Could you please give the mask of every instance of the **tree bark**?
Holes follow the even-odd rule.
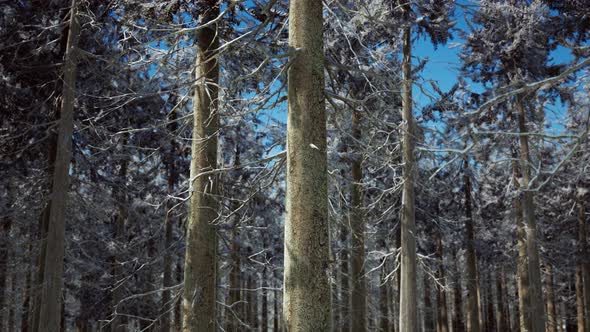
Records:
[[[532,332],[532,323],[530,317],[530,313],[528,309],[530,305],[529,280],[528,267],[528,261],[526,245],[525,230],[523,215],[522,201],[519,196],[514,199],[514,208],[517,227],[517,239],[518,259],[517,263],[518,301],[518,306],[520,330],[522,332]],[[515,190],[519,191],[520,185],[519,180],[519,169],[517,161],[513,160],[512,164],[513,168],[513,181],[515,186]],[[515,154],[513,154],[513,158],[516,158]]]
[[[219,128],[218,99],[219,68],[216,50],[219,44],[217,22],[198,30],[197,38],[198,42],[195,91],[193,100],[194,116],[193,123],[192,156],[190,170],[190,201],[186,243],[183,303],[183,331],[214,331],[216,318],[217,235],[214,223],[218,216],[218,178],[216,174],[205,175],[201,173],[214,171],[217,167],[217,137]],[[220,13],[220,3],[215,0],[206,0],[200,19],[200,24],[210,24]]]
[[[339,273],[340,281],[340,308],[339,321],[342,332],[350,332],[350,319],[349,315],[350,311],[350,300],[349,293],[350,289],[349,268],[348,234],[349,232],[346,226],[347,222],[343,220],[341,224],[340,231],[341,250],[340,253],[340,269]]]
[[[497,326],[499,332],[504,331],[510,331],[509,314],[507,296],[505,296],[506,292],[506,288],[504,272],[504,268],[500,267],[497,271],[496,280],[496,287],[497,303],[498,307],[497,312]]]
[[[426,331],[437,331],[436,324],[435,316],[435,312],[432,301],[431,296],[432,294],[429,279],[427,273],[423,273],[423,280],[424,300],[423,323]]]
[[[285,328],[290,332],[317,331],[331,331],[331,293],[328,276],[329,272],[330,250],[327,196],[327,161],[326,120],[324,88],[323,31],[322,2],[315,0],[291,0],[290,4],[289,21],[289,45],[295,53],[292,57],[288,73],[287,171],[286,179],[287,185],[286,201],[284,283],[283,311]]]
[[[444,268],[444,256],[442,236],[440,229],[436,231],[436,237],[435,241],[436,245],[437,271],[436,277],[439,281],[440,285],[437,285],[437,332],[449,332],[448,319],[447,299],[445,290],[446,284],[446,278]]]
[[[403,32],[402,65],[403,80],[402,85],[402,99],[403,137],[402,141],[403,159],[403,170],[404,178],[402,198],[401,233],[401,278],[400,301],[399,332],[415,332],[418,328],[417,312],[416,257],[416,235],[414,196],[415,167],[414,144],[414,121],[412,111],[412,87],[413,83],[411,57],[412,59],[411,29],[408,25]]]
[[[465,325],[463,319],[463,306],[462,297],[461,276],[461,272],[459,262],[459,252],[457,251],[454,256],[455,257],[454,264],[454,269],[456,276],[454,282],[454,300],[453,323],[453,331],[465,331]]]
[[[530,316],[535,318],[531,320],[532,332],[545,332],[545,314],[544,310],[538,245],[536,223],[534,212],[535,208],[533,198],[533,191],[529,189],[530,175],[530,167],[529,163],[530,159],[529,144],[527,135],[520,135],[520,157],[522,176],[522,182],[521,186],[523,190],[522,197],[523,218],[526,225],[526,230],[525,234],[528,263],[530,302]],[[522,96],[518,96],[516,100],[516,107],[518,111],[519,133],[527,133],[525,108],[523,103]]]
[[[478,289],[477,280],[477,265],[474,241],[475,241],[475,234],[472,214],[471,197],[471,184],[470,177],[468,173],[469,167],[469,163],[466,158],[464,161],[464,173],[463,178],[464,182],[465,204],[465,212],[466,216],[465,223],[466,237],[465,235],[466,245],[466,258],[467,300],[467,305],[466,309],[467,313],[466,323],[468,332],[479,332],[480,328],[479,323],[480,319],[479,314],[477,296]]]
[[[362,209],[362,190],[361,186],[362,178],[361,158],[360,153],[357,149],[352,161],[351,207],[350,222],[352,229],[351,248],[352,252],[351,263],[351,269],[352,289],[351,296],[352,304],[351,309],[352,331],[363,331],[367,328],[366,305],[366,283],[364,274],[365,256],[365,242],[364,238],[365,224]],[[360,119],[361,115],[359,111],[353,109],[352,118],[352,135],[358,145],[361,139]]]
[[[163,278],[163,286],[161,310],[161,323],[160,330],[163,332],[169,332],[171,328],[171,315],[173,311],[174,303],[171,299],[171,291],[169,288],[173,286],[173,256],[171,252],[173,244],[173,231],[175,216],[173,210],[173,204],[171,200],[167,198],[166,203],[166,213],[164,223],[165,232],[164,239]],[[175,162],[178,146],[176,140],[173,136],[170,140],[169,149],[164,157],[166,160],[167,186],[168,195],[173,197],[178,175]],[[177,119],[174,102],[173,101],[170,117],[169,131],[174,135],[178,127]],[[176,100],[172,96],[172,101]]]
[[[545,282],[546,282],[547,297],[546,301],[547,313],[547,327],[546,332],[556,332],[556,318],[555,299],[553,283],[553,268],[551,264],[547,264],[547,274]]]
[[[590,332],[590,261],[587,242],[585,203],[588,198],[583,195],[578,194],[577,200],[578,210],[578,250],[579,264],[581,268],[582,279],[584,314],[584,327],[586,332]]]
[[[52,192],[49,215],[48,230],[46,242],[47,250],[44,259],[43,286],[41,292],[38,331],[60,331],[61,322],[64,254],[65,248],[65,219],[67,200],[67,194],[69,190],[69,169],[72,152],[72,140],[76,74],[76,51],[80,32],[77,11],[77,5],[76,0],[72,0],[71,6],[69,30],[63,72],[63,90],[56,155],[53,177]]]

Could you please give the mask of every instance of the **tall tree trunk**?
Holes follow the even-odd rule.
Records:
[[[440,285],[437,285],[437,332],[449,332],[448,319],[447,299],[445,290],[446,284],[446,280],[444,268],[444,256],[442,236],[440,229],[436,231],[436,237],[435,241],[436,247],[437,268],[437,272],[436,276],[439,281]]]
[[[453,331],[465,331],[465,325],[463,319],[463,305],[462,298],[461,275],[461,271],[459,261],[459,253],[458,249],[454,256],[454,271],[456,275],[454,282],[454,296],[453,325]]]
[[[466,237],[465,235],[466,247],[466,258],[467,300],[467,304],[466,308],[467,314],[466,323],[468,332],[479,332],[480,328],[479,323],[479,313],[477,299],[477,265],[474,241],[475,241],[475,235],[474,224],[472,215],[471,196],[471,186],[470,175],[468,174],[469,166],[469,162],[467,158],[464,161],[464,173],[463,178],[464,182],[465,204],[465,212],[466,216],[465,223]]]
[[[486,287],[486,307],[487,311],[486,320],[487,331],[492,332],[496,332],[496,319],[494,315],[494,306],[492,292],[493,286],[494,284],[491,271],[487,273]]]
[[[125,158],[121,160],[118,175],[119,182],[113,189],[113,198],[117,206],[117,210],[113,219],[114,233],[114,240],[120,247],[124,247],[125,237],[125,228],[128,216],[126,187],[128,166],[128,160]],[[119,263],[125,259],[118,259],[116,252],[112,257],[113,285],[112,296],[113,318],[111,325],[111,332],[125,332],[127,320],[125,315],[120,315],[121,308],[119,305],[123,297],[123,286],[119,281],[125,280],[123,266]],[[127,144],[127,136],[123,136],[121,145],[124,146]]]
[[[583,282],[583,276],[582,267],[580,263],[576,264],[575,277],[575,282],[576,304],[576,323],[578,332],[584,332],[585,328],[584,305]]]
[[[423,273],[423,280],[424,300],[423,323],[426,331],[437,331],[436,327],[435,312],[431,297],[432,296],[431,292],[430,281],[427,273]]]
[[[174,331],[181,331],[182,325],[182,314],[180,297],[178,293],[177,297],[174,302],[175,302],[174,307]],[[182,264],[180,260],[178,260],[176,264],[176,281],[179,285],[182,281],[184,276],[183,275]]]
[[[557,319],[556,318],[555,297],[554,293],[553,278],[553,269],[552,264],[547,264],[547,275],[545,279],[547,295],[546,303],[547,315],[547,325],[546,332],[556,332]]]
[[[587,242],[586,220],[585,203],[589,197],[584,197],[583,191],[579,191],[577,199],[578,211],[578,252],[579,264],[581,269],[582,279],[584,314],[585,332],[590,332],[590,261]]]
[[[349,293],[350,289],[349,268],[349,263],[348,236],[349,230],[348,232],[347,222],[343,220],[341,224],[340,231],[341,250],[340,253],[340,268],[339,272],[340,282],[340,326],[342,332],[350,332],[350,300]]]
[[[171,328],[171,316],[174,306],[174,301],[171,301],[171,291],[170,289],[173,285],[173,268],[174,268],[172,251],[173,241],[173,230],[175,215],[172,210],[174,206],[171,199],[166,199],[166,213],[164,223],[165,233],[164,238],[163,279],[163,286],[161,310],[161,323],[160,330],[163,332],[169,332]],[[166,156],[167,190],[169,196],[173,196],[178,176],[175,162],[178,146],[174,136],[170,139],[169,150]],[[178,128],[177,119],[174,102],[173,102],[171,108],[169,131],[174,135]],[[172,98],[173,101],[176,99]]]
[[[498,332],[506,331],[510,330],[509,316],[508,301],[506,294],[506,288],[504,272],[504,268],[500,267],[497,271],[496,278],[496,292],[498,309],[497,310],[497,324]]]
[[[538,248],[536,222],[534,213],[535,209],[533,198],[533,192],[529,190],[530,174],[530,157],[528,135],[520,135],[520,157],[522,176],[522,184],[523,192],[522,196],[523,200],[523,216],[526,226],[526,245],[528,261],[529,284],[530,300],[530,315],[535,318],[531,320],[532,332],[545,332],[545,314],[544,310],[541,278],[539,252]],[[518,112],[519,132],[522,134],[527,133],[525,108],[523,103],[522,96],[517,96],[516,105]]]
[[[522,332],[532,332],[532,324],[528,308],[530,305],[529,282],[528,263],[525,234],[525,228],[523,218],[522,201],[519,196],[514,199],[514,209],[517,228],[517,244],[518,252],[517,271],[518,293],[518,306],[520,330]],[[513,159],[513,180],[516,190],[520,189],[519,176],[520,177],[518,163]],[[517,156],[513,153],[513,158]]]
[[[190,201],[186,243],[183,303],[183,331],[187,332],[196,330],[211,331],[215,330],[216,308],[217,238],[214,223],[218,216],[217,194],[218,190],[218,176],[214,174],[205,175],[201,173],[214,171],[217,167],[217,133],[219,128],[218,99],[219,68],[216,53],[219,44],[217,24],[213,23],[199,30],[197,34],[198,45],[196,69],[196,82],[193,102],[194,114],[191,164],[190,169]],[[219,1],[208,0],[204,2],[204,11],[200,17],[200,23],[204,25],[211,23],[220,13]]]
[[[288,72],[288,82],[287,165],[286,177],[287,187],[285,231],[284,286],[283,308],[285,328],[290,332],[315,331],[331,331],[331,298],[328,274],[330,256],[329,251],[330,247],[327,196],[326,112],[325,112],[322,2],[315,0],[291,0],[290,4],[289,21],[289,46],[296,52],[291,58],[292,62]]]
[[[70,20],[63,72],[63,84],[62,103],[60,113],[59,129],[53,178],[46,244],[47,248],[43,268],[43,285],[40,298],[40,308],[38,326],[38,331],[60,331],[61,320],[64,254],[65,250],[65,220],[67,197],[69,190],[69,169],[72,152],[72,140],[76,74],[76,51],[80,32],[77,11],[77,5],[76,0],[72,0],[70,14]]]
[[[352,304],[351,309],[352,331],[363,331],[367,328],[366,305],[366,283],[364,274],[365,256],[365,245],[364,236],[365,226],[362,208],[362,190],[361,186],[362,178],[361,155],[357,148],[351,164],[352,173],[350,226],[352,226],[351,248],[352,252],[351,263],[351,269],[352,289],[351,296]],[[361,115],[359,111],[353,109],[352,116],[352,135],[358,145],[361,139],[360,119]]]
[[[381,263],[382,265],[380,273],[380,279],[381,285],[379,288],[379,309],[380,313],[379,318],[379,325],[380,331],[384,332],[388,332],[390,325],[389,321],[390,317],[389,315],[390,281],[386,280],[389,270],[389,266],[387,263],[387,257],[384,257]],[[379,241],[381,250],[386,253],[388,249],[386,243],[386,236],[382,236],[384,237]]]
[[[20,324],[21,328],[21,332],[30,332],[30,319],[31,314],[30,312],[32,292],[31,293],[32,281],[32,277],[33,269],[26,263],[25,272],[25,280],[23,292],[23,303],[21,313]],[[24,258],[32,256],[32,241],[34,233],[32,229],[29,233],[27,249]],[[29,262],[31,261],[27,259]]]
[[[414,185],[416,169],[414,151],[414,121],[412,111],[412,88],[413,84],[412,73],[412,61],[411,27],[404,27],[402,54],[403,52],[402,67],[403,80],[402,85],[402,116],[404,125],[402,145],[403,155],[403,170],[404,178],[402,200],[401,231],[401,278],[400,301],[399,332],[415,332],[418,328],[417,316],[416,253],[416,235],[414,196]]]
[[[8,314],[8,307],[12,305],[6,301],[8,286],[8,273],[12,270],[9,266],[9,254],[11,246],[9,239],[10,239],[10,232],[12,225],[12,219],[9,212],[0,222],[0,330],[6,329],[4,323],[8,321],[8,317],[3,319],[3,314]],[[13,197],[10,188],[7,188],[8,196],[9,200]],[[9,201],[8,205],[8,209],[12,211],[12,202]],[[9,183],[8,187],[10,187]]]

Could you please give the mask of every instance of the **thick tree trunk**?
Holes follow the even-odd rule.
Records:
[[[351,211],[349,224],[352,226],[351,251],[352,249],[351,266],[352,290],[351,295],[352,304],[351,309],[352,331],[363,331],[367,328],[366,305],[366,283],[364,274],[365,256],[365,245],[364,236],[365,226],[362,208],[362,187],[361,189],[362,176],[361,159],[360,152],[357,150],[351,166],[352,172],[351,197]],[[353,109],[352,120],[352,135],[358,144],[361,139],[360,119],[361,115],[359,111]]]
[[[474,224],[472,215],[471,196],[471,184],[470,177],[468,173],[469,167],[469,163],[467,159],[464,160],[464,174],[463,178],[464,182],[465,204],[465,211],[466,217],[465,221],[466,239],[466,265],[467,297],[467,303],[466,308],[467,314],[466,323],[468,332],[479,332],[480,328],[480,322],[477,297],[478,288],[477,279],[477,265],[474,240],[475,242],[475,235]]]
[[[453,296],[454,300],[453,321],[453,331],[465,331],[465,326],[463,318],[463,303],[462,298],[461,275],[461,271],[459,261],[459,252],[458,249],[454,256],[455,257],[454,264],[454,270],[456,275],[454,279],[454,292]]]
[[[283,305],[285,329],[290,332],[317,331],[331,331],[331,302],[330,285],[328,277],[329,270],[330,250],[327,196],[326,112],[325,112],[322,2],[315,0],[291,0],[290,4],[289,21],[289,45],[295,53],[291,58],[292,62],[288,72],[288,88],[287,165],[286,178],[287,186],[286,201],[284,289]]]
[[[533,198],[533,192],[529,190],[530,174],[530,156],[528,139],[528,135],[520,135],[520,157],[522,176],[522,184],[523,192],[522,196],[523,216],[526,226],[526,244],[528,264],[530,302],[530,315],[535,318],[531,320],[532,332],[545,332],[545,316],[543,300],[539,253],[537,241],[537,233],[535,215],[534,216],[535,208]],[[521,96],[517,96],[516,107],[518,111],[519,130],[520,134],[527,133],[525,109]]]
[[[67,197],[69,190],[69,169],[72,152],[72,140],[76,74],[76,52],[80,30],[78,21],[76,0],[72,0],[71,6],[69,30],[63,72],[63,86],[62,103],[60,114],[59,129],[51,195],[51,201],[49,215],[48,230],[46,242],[47,250],[44,259],[43,286],[41,292],[38,331],[60,331],[62,313],[61,312],[65,242],[65,220]]]
[[[401,231],[401,278],[400,301],[399,332],[415,332],[418,328],[417,314],[416,255],[416,235],[414,196],[414,186],[416,169],[414,151],[414,121],[412,111],[412,89],[413,81],[412,77],[411,30],[409,26],[403,30],[402,69],[403,78],[402,87],[402,116],[404,125],[402,146],[403,154],[403,170],[404,178],[402,198]]]
[[[192,156],[190,170],[190,201],[186,243],[183,303],[183,331],[214,331],[216,319],[216,283],[217,261],[217,237],[214,223],[218,216],[218,175],[203,172],[213,172],[217,167],[217,134],[219,128],[218,99],[219,67],[215,52],[219,44],[217,24],[213,23],[197,32],[198,45],[196,69],[196,80],[193,102],[194,113],[192,147]],[[200,24],[209,24],[220,14],[219,1],[207,0],[200,18]]]

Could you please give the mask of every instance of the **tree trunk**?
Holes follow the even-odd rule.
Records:
[[[197,34],[198,45],[196,69],[196,80],[193,102],[194,114],[191,164],[190,169],[190,201],[186,243],[183,303],[183,331],[187,332],[196,330],[215,331],[216,309],[217,238],[214,223],[218,216],[218,176],[214,174],[205,175],[204,172],[213,172],[217,167],[217,134],[219,128],[218,99],[219,67],[215,52],[219,44],[217,24],[214,23],[199,30]],[[206,0],[200,19],[200,24],[208,24],[220,14],[220,3],[215,0]]]
[[[65,220],[67,197],[69,190],[69,169],[72,152],[72,140],[76,74],[76,52],[79,35],[79,26],[76,0],[72,0],[71,6],[69,30],[63,72],[63,86],[62,103],[60,114],[59,129],[53,178],[46,244],[47,250],[44,259],[43,286],[41,292],[38,331],[59,331],[61,324],[61,308],[65,243]]]
[[[290,332],[315,331],[331,331],[331,303],[330,284],[328,279],[330,255],[329,227],[327,197],[327,162],[326,119],[324,89],[323,31],[322,2],[315,0],[291,0],[290,4],[289,21],[289,46],[296,52],[291,58],[291,65],[288,72],[288,82],[287,164],[286,179],[287,184],[286,203],[284,277],[284,321],[286,330]]]
[[[590,261],[587,242],[586,225],[586,215],[584,202],[588,199],[582,195],[578,194],[577,200],[578,210],[578,252],[579,264],[581,269],[582,279],[584,314],[584,327],[586,332],[590,332]]]
[[[546,302],[547,312],[547,327],[546,332],[556,332],[557,322],[556,318],[555,299],[553,283],[553,268],[551,264],[547,264],[546,288],[547,292],[547,298]]]
[[[455,257],[454,264],[454,269],[456,276],[454,282],[454,300],[453,323],[453,331],[465,331],[465,325],[463,319],[463,309],[462,296],[461,277],[461,273],[459,261],[459,252],[458,249],[454,256]]]
[[[528,135],[520,135],[520,158],[522,175],[523,201],[523,216],[526,226],[526,247],[527,251],[528,265],[530,300],[530,316],[535,318],[531,320],[532,332],[545,332],[545,315],[544,310],[541,278],[539,252],[538,248],[536,222],[534,212],[533,192],[529,190],[530,172],[530,156],[528,139]],[[522,100],[522,96],[517,96],[516,107],[518,111],[519,133],[527,133],[525,113],[525,108]]]
[[[12,224],[12,220],[9,213],[0,221],[0,331],[5,329],[4,323],[8,321],[8,317],[3,319],[3,315],[8,312],[8,307],[11,306],[12,301],[6,301],[8,286],[8,273],[12,270],[9,266],[9,254],[11,246],[9,241],[10,237],[10,232]],[[10,188],[7,188],[9,200],[12,196],[12,193],[10,192]],[[12,210],[11,203],[10,201],[7,209]],[[6,329],[10,331],[10,326]]]
[[[175,302],[174,307],[174,331],[181,331],[182,325],[182,314],[180,297],[178,295],[177,297],[174,302]],[[176,281],[179,285],[182,282],[183,278],[183,272],[182,268],[181,261],[177,261],[176,266]]]
[[[424,301],[423,321],[425,329],[425,331],[437,331],[436,326],[436,320],[434,319],[435,311],[432,303],[431,296],[431,292],[430,281],[427,273],[423,273],[423,279]]]
[[[583,281],[582,267],[579,262],[576,267],[575,276],[575,284],[576,302],[577,316],[576,314],[577,332],[584,332],[585,328],[584,307]]]
[[[340,326],[342,332],[350,332],[350,316],[349,318],[350,310],[350,301],[349,292],[350,288],[349,267],[348,233],[349,232],[345,221],[342,221],[340,229],[341,250],[340,253],[340,269],[339,273],[340,281]]]
[[[412,111],[412,89],[413,83],[411,57],[411,30],[409,26],[403,30],[402,69],[403,78],[402,87],[402,116],[404,125],[403,130],[402,148],[403,152],[403,170],[404,178],[402,200],[401,231],[401,278],[400,301],[399,332],[414,332],[418,330],[417,316],[416,253],[416,235],[414,196],[415,163],[414,150],[414,121]]]
[[[161,310],[161,323],[160,330],[163,332],[169,332],[171,328],[171,315],[174,305],[174,301],[171,301],[171,291],[169,288],[173,286],[173,256],[171,252],[173,244],[173,229],[175,216],[172,210],[174,206],[171,199],[166,199],[166,213],[164,223],[165,233],[164,238],[163,279],[163,286]],[[175,161],[178,147],[174,136],[170,141],[169,150],[165,157],[166,159],[166,167],[168,191],[168,196],[173,196],[178,176]],[[174,134],[178,127],[176,112],[174,103],[172,103],[172,108],[170,116],[170,120],[169,131]],[[176,99],[171,97],[173,101]]]
[[[436,245],[436,257],[438,261],[437,266],[437,272],[436,276],[439,281],[441,285],[437,285],[437,332],[449,332],[448,319],[447,299],[445,290],[446,284],[446,280],[444,268],[444,256],[442,236],[440,229],[436,231],[436,237],[435,241]]]
[[[496,280],[496,292],[498,309],[497,310],[497,322],[498,332],[506,331],[510,330],[509,318],[508,301],[506,294],[506,287],[504,273],[504,268],[500,267],[497,271]]]
[[[491,271],[487,273],[486,287],[486,307],[487,311],[486,320],[487,331],[492,332],[496,332],[496,319],[494,315],[494,306],[492,293],[493,285],[494,285]]]
[[[518,254],[517,269],[518,291],[518,305],[520,329],[521,332],[532,332],[532,324],[528,308],[529,308],[530,304],[528,263],[525,234],[525,228],[523,218],[522,202],[519,196],[514,199],[515,216],[517,227],[517,242]],[[513,159],[513,181],[515,186],[515,190],[519,190],[520,186],[518,179],[520,174],[519,173],[518,163]],[[513,158],[516,157],[513,152]]]
[[[468,173],[469,167],[469,163],[466,158],[464,161],[464,173],[463,178],[464,182],[465,204],[465,209],[466,217],[465,221],[466,237],[466,258],[467,300],[467,305],[466,309],[467,313],[466,323],[468,332],[479,332],[480,328],[479,323],[479,313],[477,299],[477,265],[474,240],[475,242],[475,236],[474,225],[472,216],[471,195],[471,184],[470,177]]]
[[[352,304],[351,309],[352,331],[363,331],[367,328],[366,305],[366,285],[364,273],[365,255],[365,249],[364,236],[365,226],[362,208],[362,191],[361,187],[362,177],[361,158],[360,153],[357,149],[351,165],[352,173],[351,196],[351,205],[350,224],[352,228],[351,248],[352,252],[351,263],[351,269],[352,289],[351,296]],[[360,119],[361,115],[359,111],[353,109],[352,120],[352,136],[358,144],[361,138]]]

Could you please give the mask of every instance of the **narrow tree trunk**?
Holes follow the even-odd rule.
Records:
[[[117,210],[113,219],[114,233],[114,239],[117,244],[122,247],[125,240],[125,227],[128,215],[126,187],[128,164],[128,159],[122,159],[118,173],[119,182],[113,189],[113,198],[117,206]],[[125,279],[123,267],[119,262],[124,260],[117,258],[117,254],[113,254],[112,258],[113,284],[112,297],[113,319],[111,325],[111,332],[125,332],[127,320],[126,317],[120,314],[121,308],[119,305],[123,297],[123,285],[119,282]],[[127,144],[127,136],[123,136],[121,145],[124,146]]]
[[[219,128],[218,103],[218,90],[219,72],[218,59],[214,56],[219,43],[217,24],[213,23],[199,30],[197,34],[198,45],[196,69],[196,80],[193,102],[194,113],[192,147],[192,156],[190,170],[190,201],[186,243],[183,303],[183,331],[187,332],[196,330],[211,331],[215,330],[216,312],[216,303],[217,239],[214,223],[218,216],[217,194],[218,190],[218,177],[214,174],[205,175],[201,173],[214,171],[217,167],[217,132]],[[215,0],[206,0],[199,22],[203,25],[208,24],[220,14],[220,3]]]
[[[323,32],[322,2],[315,0],[291,0],[290,4],[289,21],[289,45],[294,51],[288,73],[288,86],[287,165],[286,177],[287,187],[286,197],[284,291],[283,306],[285,329],[290,332],[317,331],[331,331],[331,298],[328,274],[330,256],[329,252],[330,248],[327,197],[327,185],[326,122],[324,88]]]
[[[479,332],[480,328],[480,322],[477,297],[478,288],[477,277],[477,265],[474,241],[475,241],[475,236],[474,225],[472,216],[471,195],[471,184],[470,177],[468,173],[469,167],[469,163],[467,159],[464,160],[464,174],[463,178],[464,182],[465,202],[465,209],[466,217],[465,221],[466,237],[466,258],[467,300],[467,305],[466,309],[467,313],[466,323],[468,332]]]
[[[174,309],[174,331],[180,331],[182,327],[182,316],[181,303],[179,294],[175,300]],[[179,285],[182,282],[183,278],[183,272],[181,262],[179,259],[176,264],[176,281]]]
[[[492,274],[490,270],[487,275],[486,286],[486,309],[487,313],[486,318],[486,323],[487,331],[492,332],[496,332],[496,319],[494,315],[494,306],[492,293],[493,283]]]
[[[367,328],[366,305],[366,285],[364,273],[365,255],[365,248],[364,237],[365,225],[362,210],[362,191],[361,187],[362,177],[361,159],[360,152],[356,149],[356,153],[353,159],[351,167],[352,171],[351,200],[351,211],[349,223],[352,227],[351,248],[352,252],[351,263],[351,269],[352,289],[351,296],[352,304],[351,309],[352,331],[363,331]],[[361,115],[359,111],[353,109],[352,120],[352,135],[358,145],[361,138],[360,119]]]
[[[527,228],[525,234],[528,263],[530,302],[530,315],[535,318],[531,320],[532,332],[545,332],[545,316],[543,300],[539,253],[537,241],[537,235],[536,222],[534,213],[535,208],[533,198],[533,192],[529,190],[530,174],[530,156],[528,139],[528,135],[520,135],[520,158],[522,175],[523,201],[523,217]],[[525,108],[522,99],[522,95],[517,97],[516,107],[518,111],[519,129],[519,133],[527,133],[525,113]]]
[[[380,273],[380,281],[381,285],[379,288],[379,293],[380,297],[379,302],[379,308],[380,312],[379,319],[379,327],[382,332],[388,332],[390,324],[388,319],[390,319],[389,315],[390,282],[386,278],[389,272],[389,266],[387,263],[387,257],[384,257],[381,263],[382,265]],[[381,250],[384,252],[387,252],[386,238],[385,236],[379,241]]]
[[[12,222],[10,215],[8,215],[1,219],[0,226],[0,330],[5,329],[4,323],[8,321],[8,319],[3,317],[3,315],[8,313],[8,308],[11,304],[6,301],[8,286],[8,274],[11,270],[9,266],[9,253],[10,245],[9,241]],[[7,196],[11,197],[10,188]],[[11,205],[9,202],[9,209],[11,209]]]
[[[340,232],[341,249],[340,254],[340,269],[339,273],[340,281],[340,326],[342,332],[350,332],[350,300],[349,293],[350,289],[349,266],[348,234],[349,232],[345,220],[341,223]]]
[[[547,274],[545,282],[546,282],[547,297],[546,301],[547,313],[547,327],[546,332],[556,332],[557,322],[556,316],[555,301],[554,289],[553,284],[553,268],[551,264],[547,264]]]
[[[518,252],[517,271],[518,293],[518,307],[520,328],[521,332],[532,332],[532,324],[528,308],[530,305],[529,282],[528,263],[525,234],[525,230],[523,218],[522,203],[520,197],[516,197],[514,200],[515,217],[517,226],[517,244]],[[519,190],[520,186],[519,179],[519,170],[517,160],[513,160],[513,181],[515,186],[515,190]],[[513,158],[516,156],[513,153]]]
[[[40,298],[40,308],[38,326],[38,331],[59,331],[62,317],[61,311],[65,241],[65,220],[67,197],[69,190],[69,169],[72,152],[72,140],[76,74],[76,52],[79,35],[79,24],[77,14],[77,5],[76,0],[71,1],[70,22],[63,71],[63,86],[62,103],[60,114],[59,129],[53,178],[46,244],[47,250],[44,258],[43,285]]]
[[[506,296],[506,289],[504,273],[504,268],[500,267],[497,271],[496,280],[496,292],[498,309],[497,310],[497,322],[498,332],[507,331],[511,330],[510,329],[509,319],[508,300]]]
[[[175,217],[173,210],[173,205],[171,200],[167,198],[166,205],[166,213],[164,223],[165,233],[164,238],[163,279],[163,286],[161,310],[160,314],[162,314],[160,330],[163,332],[169,332],[171,328],[171,314],[175,303],[171,299],[171,291],[169,288],[173,286],[173,268],[174,268],[172,251],[173,241],[173,229]],[[168,191],[168,196],[173,196],[178,176],[175,162],[177,151],[177,144],[174,137],[170,140],[169,149],[166,155],[166,167]],[[169,129],[174,136],[178,127],[175,105],[172,106]]]
[[[415,332],[418,328],[417,314],[416,255],[416,235],[414,196],[415,167],[414,144],[414,121],[412,111],[412,89],[413,81],[412,77],[411,30],[409,26],[403,30],[402,67],[403,80],[402,85],[402,117],[404,122],[402,147],[403,153],[403,170],[404,178],[402,198],[401,233],[401,278],[400,301],[399,332]]]
[[[590,332],[590,261],[587,242],[586,223],[585,203],[589,197],[584,197],[584,193],[580,191],[577,198],[578,212],[578,250],[579,264],[581,269],[582,279],[584,314],[585,332]]]
[[[576,318],[577,332],[584,332],[585,328],[584,307],[583,281],[583,276],[582,267],[579,262],[576,267],[575,276],[575,282],[576,304],[576,311],[577,313]]]
[[[426,331],[436,331],[436,321],[434,318],[435,311],[432,302],[431,297],[431,293],[430,281],[427,273],[423,273],[423,280],[424,300],[423,323]]]
[[[33,269],[29,267],[29,264],[27,264],[25,270],[25,280],[23,292],[23,303],[21,313],[20,324],[21,328],[21,332],[30,332],[30,318],[31,297],[32,277]],[[32,247],[33,231],[31,230],[29,234],[27,249],[24,258],[31,257],[28,255],[32,255]],[[27,259],[29,262],[31,261]]]
[[[444,268],[444,256],[442,236],[440,229],[436,231],[435,239],[437,264],[437,271],[436,276],[440,284],[437,284],[437,332],[449,332],[448,319],[447,299],[445,290],[446,284],[446,280]]]
[[[454,264],[454,269],[456,276],[454,282],[454,300],[453,323],[453,331],[465,331],[465,325],[463,319],[463,306],[462,297],[461,276],[461,272],[460,268],[459,259],[460,259],[458,249],[454,256],[455,257]]]

